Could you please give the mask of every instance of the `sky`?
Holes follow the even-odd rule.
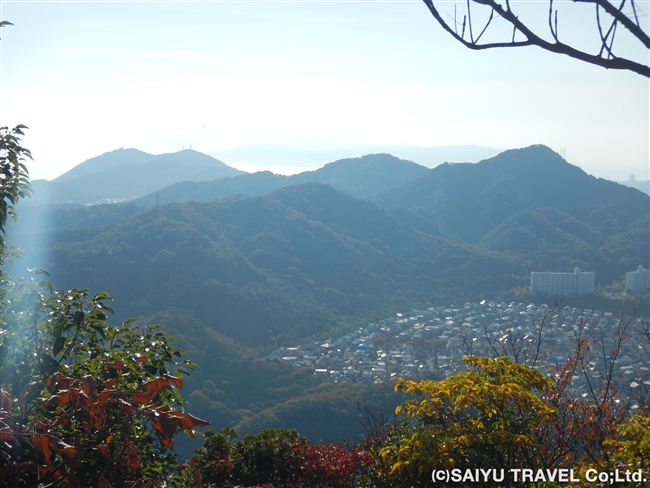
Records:
[[[0,17],[15,24],[1,29],[0,126],[28,125],[24,142],[35,158],[29,165],[32,178],[54,178],[85,160],[114,149],[132,147],[157,155],[190,147],[223,160],[229,149],[250,144],[318,145],[357,144],[371,145],[406,144],[425,147],[475,145],[506,149],[542,144],[565,153],[568,161],[596,176],[622,181],[634,173],[637,179],[648,179],[650,142],[650,99],[649,80],[633,73],[606,70],[532,47],[472,52],[458,43],[440,28],[421,1],[117,1],[0,1]],[[561,37],[593,51],[596,45],[594,6],[558,1]],[[533,25],[544,27],[548,5],[543,2],[513,0]],[[631,56],[648,62],[648,51],[628,42],[623,33],[618,37]],[[443,12],[453,13],[453,2],[441,3]],[[639,3],[647,13],[647,1]]]

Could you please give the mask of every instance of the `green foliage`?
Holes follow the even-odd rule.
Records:
[[[30,151],[21,146],[21,136],[25,135],[22,130],[27,128],[21,124],[10,130],[6,127],[0,128],[0,267],[3,268],[6,255],[4,236],[8,217],[16,220],[14,206],[20,199],[30,195],[31,191],[27,168],[23,162],[27,159],[32,159]],[[3,21],[2,26],[11,24]],[[0,273],[4,273],[3,269]]]
[[[358,472],[361,464],[371,462],[365,454],[354,448],[349,449],[337,444],[321,444],[313,445],[299,435],[295,430],[277,429],[263,430],[256,434],[250,434],[235,443],[237,433],[231,429],[224,429],[217,433],[212,430],[207,431],[204,446],[196,450],[197,454],[179,475],[177,485],[188,487],[279,486],[294,488],[354,487]]]
[[[552,383],[537,371],[516,363],[511,358],[503,357],[497,359],[469,357],[464,359],[471,369],[440,381],[399,381],[395,389],[416,396],[399,406],[397,412],[404,414],[409,427],[402,426],[401,435],[384,445],[380,453],[382,460],[391,466],[389,476],[401,483],[424,483],[429,480],[433,469],[466,469],[493,468],[504,469],[532,467],[538,447],[533,430],[555,415],[555,410],[539,398],[552,389]]]
[[[161,325],[136,325],[130,319],[117,326],[109,326],[108,317],[113,311],[107,303],[112,298],[104,291],[92,296],[87,289],[55,290],[49,282],[35,280],[45,272],[33,271],[27,279],[12,279],[5,273],[4,260],[7,252],[3,239],[0,244],[3,265],[0,274],[0,441],[0,484],[9,487],[48,486],[149,487],[164,481],[177,461],[170,451],[176,431],[183,431],[194,437],[193,428],[209,424],[183,411],[184,400],[179,392],[183,385],[182,377],[193,364],[183,359],[184,353],[173,345],[174,339],[161,331]],[[3,233],[9,216],[16,218],[13,206],[30,192],[27,170],[22,161],[30,153],[19,145],[24,125],[11,130],[1,129],[0,229]]]
[[[87,290],[53,291],[48,283],[3,282],[2,322],[0,326],[0,387],[3,395],[0,411],[0,424],[5,440],[2,454],[8,461],[0,476],[7,486],[28,486],[36,480],[56,486],[63,484],[101,487],[104,482],[120,487],[128,480],[151,480],[163,479],[177,462],[171,452],[175,431],[182,430],[193,436],[193,428],[207,423],[182,412],[184,402],[179,390],[183,387],[182,374],[194,365],[183,358],[183,352],[173,346],[174,339],[163,333],[160,325],[135,325],[130,321],[111,327],[106,319],[112,311],[106,302],[111,298],[104,292],[90,297]]]

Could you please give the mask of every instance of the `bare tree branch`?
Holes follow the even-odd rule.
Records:
[[[592,54],[560,41],[558,31],[558,12],[553,6],[553,0],[549,0],[548,25],[552,41],[546,40],[540,33],[536,33],[513,12],[509,0],[505,1],[505,7],[493,0],[467,0],[467,13],[463,19],[463,27],[460,35],[457,30],[456,11],[454,15],[454,29],[445,21],[436,5],[436,0],[423,0],[436,21],[454,38],[468,48],[474,50],[481,50],[510,47],[537,46],[547,51],[568,56],[606,69],[627,70],[650,78],[650,63],[642,63],[617,55],[614,48],[614,41],[617,25],[621,24],[646,49],[650,49],[650,36],[640,25],[636,3],[630,1],[631,12],[627,14],[623,11],[627,0],[622,1],[618,8],[607,0],[576,0],[582,3],[595,4],[597,11],[596,21],[601,40],[600,53]],[[513,27],[511,40],[481,43],[479,42],[492,23],[495,14]],[[470,7],[472,3],[484,6],[490,10],[490,16],[479,36],[474,39]],[[613,19],[610,27],[604,31],[602,27],[600,9],[607,13]],[[523,36],[524,40],[516,40],[518,33]],[[466,27],[470,38],[465,37]]]

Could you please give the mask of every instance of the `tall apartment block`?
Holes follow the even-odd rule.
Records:
[[[531,293],[545,293],[551,295],[562,295],[566,296],[578,294],[579,295],[593,293],[595,286],[595,273],[591,272],[582,272],[576,266],[573,273],[541,272],[531,272],[531,278],[530,287]]]
[[[650,270],[642,268],[644,266],[639,265],[636,271],[626,272],[625,283],[626,290],[636,293],[644,293],[648,292],[650,285]]]

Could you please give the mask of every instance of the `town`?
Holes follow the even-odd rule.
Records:
[[[437,307],[397,314],[327,342],[309,342],[298,346],[277,348],[267,358],[289,363],[296,368],[313,368],[315,376],[330,377],[335,383],[378,383],[397,378],[447,377],[466,369],[462,358],[467,355],[509,356],[546,374],[553,374],[574,355],[577,343],[583,338],[594,346],[585,358],[584,369],[593,378],[598,379],[612,374],[621,379],[619,388],[629,391],[650,385],[650,361],[647,319],[639,317],[616,317],[611,312],[556,306],[485,301],[471,302],[458,307]],[[575,395],[586,395],[587,383],[577,381]],[[615,345],[619,337],[624,337],[622,348]],[[613,358],[615,369],[609,373],[607,369]]]

